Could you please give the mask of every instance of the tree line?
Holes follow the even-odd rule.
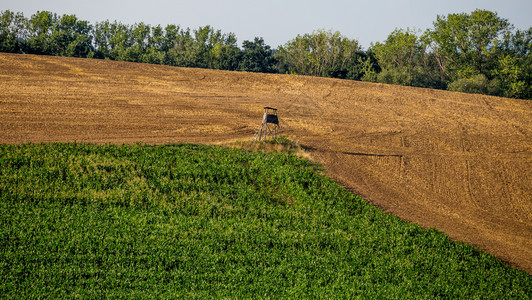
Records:
[[[224,33],[209,26],[200,27],[196,29],[184,28],[177,25],[153,26],[141,22],[129,25],[118,22],[103,21],[93,24],[79,19],[74,15],[59,15],[46,11],[37,12],[27,19],[23,14],[6,10],[0,14],[0,51],[4,52],[94,58],[189,67],[269,73],[284,73],[358,80],[486,94],[517,98],[532,99],[532,27],[526,30],[516,30],[508,20],[500,17],[494,12],[484,10],[440,16],[433,23],[433,27],[422,32],[409,29],[396,29],[382,42],[372,43],[368,50],[363,50],[358,41],[347,38],[338,32],[319,30],[309,34],[300,35],[274,50],[260,37],[255,37],[253,41],[244,41],[241,48],[237,43],[237,37],[232,33]]]

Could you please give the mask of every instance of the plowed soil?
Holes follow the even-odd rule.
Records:
[[[140,142],[160,144],[184,142],[216,144],[234,140],[251,139],[261,123],[264,106],[277,107],[283,133],[297,141],[309,151],[312,158],[323,165],[331,177],[385,211],[426,227],[434,227],[448,234],[451,238],[473,244],[516,267],[532,273],[532,101],[510,99],[416,88],[312,77],[205,70],[97,60],[9,54],[0,54],[0,143],[53,142],[133,143]]]

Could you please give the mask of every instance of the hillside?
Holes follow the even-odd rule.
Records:
[[[265,105],[278,108],[283,133],[302,144],[317,162],[321,163],[332,178],[386,211],[426,227],[436,227],[454,239],[470,243],[532,274],[532,192],[531,188],[532,150],[532,102],[528,101],[359,82],[297,76],[273,75],[180,68],[98,60],[22,55],[0,54],[0,143],[70,141],[104,143],[125,143],[142,142],[158,144],[184,142],[216,144],[238,139],[250,139],[259,125]]]

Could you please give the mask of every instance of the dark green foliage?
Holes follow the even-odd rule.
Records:
[[[22,44],[20,38],[23,32],[24,26],[24,16],[20,13],[16,14],[10,11],[4,11],[0,16],[0,52],[16,53],[21,51]]]
[[[53,52],[55,55],[71,57],[86,57],[93,52],[92,43],[92,38],[91,34],[92,28],[87,21],[80,21],[73,15],[63,15],[58,21],[57,25],[54,29],[51,40]]]
[[[275,54],[278,63],[278,68],[281,73],[298,74],[325,77],[333,77],[353,79],[360,77],[355,67],[359,63],[358,59],[361,48],[356,40],[351,40],[341,35],[338,31],[334,32],[330,31],[319,30],[309,34],[299,35],[294,39],[281,46]]]
[[[265,44],[263,38],[256,37],[253,42],[249,41],[243,41],[243,49],[241,59],[240,57],[239,69],[243,71],[255,72],[268,73],[272,73],[276,70],[272,67],[274,67],[276,63],[272,50],[269,46]]]
[[[469,78],[463,78],[453,82],[449,84],[448,89],[452,91],[456,91],[468,93],[489,94],[498,94],[497,85],[497,81],[495,80],[490,82],[484,74],[480,74]]]
[[[371,47],[379,66],[383,69],[380,73],[376,74],[374,81],[391,84],[432,88],[441,88],[442,84],[440,78],[435,70],[432,57],[427,51],[427,46],[426,42],[422,37],[418,37],[415,31],[409,29],[405,30],[399,29],[395,29],[388,37],[384,43],[377,43]]]
[[[30,19],[25,22],[28,33],[28,37],[25,39],[23,48],[26,53],[39,54],[46,54],[50,55],[53,54],[52,49],[52,43],[51,39],[54,25],[57,23],[57,15],[51,12],[44,11],[42,12],[38,12],[30,17]]]
[[[24,30],[19,32],[20,34],[18,38],[20,50],[28,53],[75,57],[88,57],[93,54],[92,37],[92,26],[86,21],[79,20],[73,15],[63,15],[61,18],[52,12],[45,11],[34,14],[29,20],[22,20]],[[5,14],[9,14],[8,10]]]
[[[22,145],[0,145],[0,284],[0,295],[9,298],[105,298],[109,297],[132,298],[302,298],[489,298],[494,299],[527,298],[532,291],[532,281],[528,274],[518,271],[466,244],[454,242],[437,230],[426,230],[388,215],[348,192],[323,176],[315,165],[290,155],[255,153],[216,147],[189,145],[150,146],[146,145],[26,144]]]
[[[513,27],[508,20],[498,17],[497,13],[484,10],[475,10],[469,14],[463,13],[438,16],[433,28],[418,36],[415,31],[398,29],[392,32],[384,43],[377,43],[370,48],[375,54],[379,65],[382,69],[381,73],[366,72],[363,80],[403,85],[434,88],[448,88],[451,90],[528,99],[532,99],[532,90],[530,73],[532,41],[532,30],[512,33]]]
[[[86,21],[79,20],[73,15],[65,15],[61,16],[47,11],[38,12],[27,19],[20,13],[16,14],[8,10],[0,13],[0,52],[19,52],[62,56],[100,58],[125,61],[172,65],[177,66],[232,70],[238,70],[242,51],[238,48],[236,36],[232,33],[222,34],[220,30],[216,30],[209,26],[200,27],[195,30],[188,29],[184,30],[175,25],[168,25],[163,29],[160,25],[152,26],[141,22],[130,26],[116,21],[112,22],[108,21],[98,22],[94,27]]]
[[[502,96],[518,98],[532,99],[532,26],[527,30],[518,30],[514,33],[507,34],[502,45],[498,48],[501,52],[499,56],[498,65],[492,71],[492,76],[499,81]]]
[[[509,33],[511,25],[507,19],[500,18],[495,12],[477,9],[469,14],[465,13],[451,14],[444,16],[438,16],[433,29],[428,30],[427,34],[437,52],[442,64],[446,66],[441,70],[447,78],[453,81],[462,78],[466,78],[480,74],[489,75],[490,69],[494,68],[498,57],[497,44],[502,40],[504,35]]]
[[[528,38],[526,31],[517,30],[513,33],[513,27],[508,20],[498,16],[496,12],[478,9],[470,13],[450,14],[446,16],[438,16],[433,29],[427,30],[426,37],[430,44],[440,72],[442,79],[446,81],[453,90],[461,90],[469,92],[488,94],[517,98],[532,99],[532,93],[530,65],[532,45],[531,30],[528,31]]]

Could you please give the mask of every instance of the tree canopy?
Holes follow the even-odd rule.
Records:
[[[357,76],[353,73],[353,66],[357,64],[357,55],[361,48],[356,40],[351,40],[341,35],[338,31],[334,32],[330,31],[318,30],[311,34],[298,35],[297,37],[279,48],[276,56],[280,63],[279,69],[289,73],[315,76],[328,77],[352,78]]]

